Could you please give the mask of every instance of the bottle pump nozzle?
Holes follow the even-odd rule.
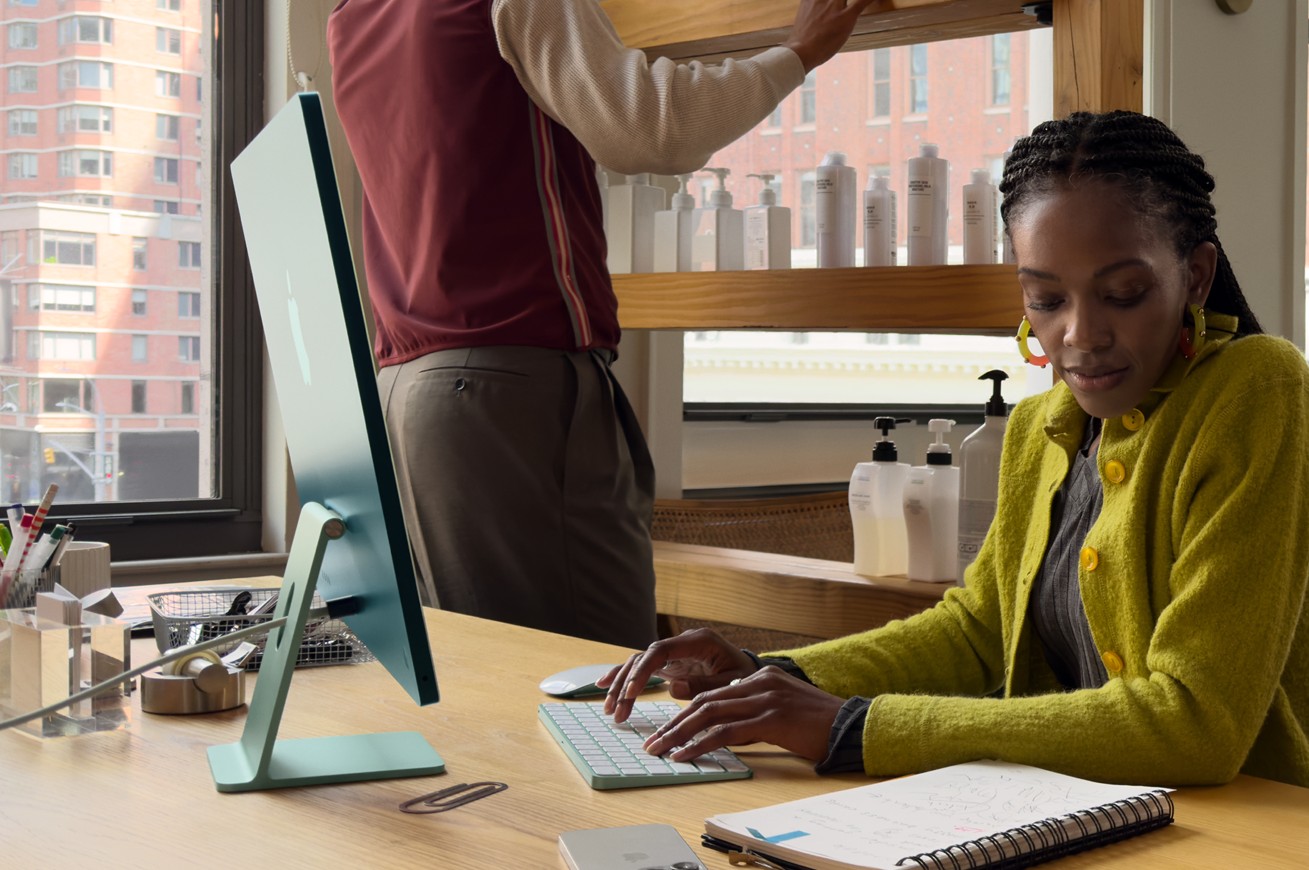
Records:
[[[731,193],[725,188],[725,179],[731,173],[729,168],[716,168],[706,167],[705,171],[712,173],[718,178],[718,187],[709,193],[708,206],[712,208],[730,207],[733,201]]]
[[[759,178],[764,183],[760,195],[759,205],[771,206],[776,204],[776,191],[772,188],[771,183],[776,176],[771,173],[750,173],[747,177]]]
[[[928,426],[929,432],[934,434],[935,440],[928,448],[926,458],[926,465],[952,465],[952,457],[949,445],[945,442],[944,437],[955,425],[955,420],[934,418],[929,420]]]
[[[993,380],[993,391],[992,395],[985,405],[984,410],[985,415],[1003,417],[1007,415],[1007,409],[1001,391],[1001,383],[1009,377],[1003,370],[991,370],[978,377],[979,380]]]
[[[689,191],[689,183],[695,175],[689,174],[680,174],[676,176],[679,182],[679,190],[671,197],[671,209],[675,211],[687,211],[695,209],[695,198]]]
[[[881,431],[882,439],[875,443],[872,455],[872,460],[878,462],[896,462],[898,458],[898,452],[895,443],[889,439],[889,432],[895,429],[898,422],[909,422],[908,418],[899,420],[892,417],[876,417],[873,426]]]

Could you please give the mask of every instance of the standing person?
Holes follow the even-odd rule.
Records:
[[[719,67],[656,61],[623,46],[595,0],[342,0],[328,20],[334,99],[363,183],[364,261],[375,326],[380,387],[425,600],[449,610],[600,640],[641,647],[655,638],[654,581],[650,535],[654,470],[635,416],[609,369],[619,341],[616,301],[608,275],[595,161],[619,172],[683,173],[703,167],[712,153],[747,132],[845,42],[867,0],[804,0],[784,45]]]
[[[673,679],[674,695],[696,700],[646,746],[679,762],[724,745],[768,740],[818,762],[820,771],[857,770],[888,777],[986,757],[1029,764],[1095,780],[1172,785],[1223,783],[1241,772],[1309,787],[1309,625],[1304,608],[1309,569],[1309,369],[1299,348],[1262,333],[1218,240],[1211,175],[1165,124],[1137,113],[1082,114],[1042,124],[1015,145],[1004,169],[1002,215],[1015,250],[1026,313],[1018,339],[1028,361],[1051,364],[1062,379],[1052,390],[1018,404],[1006,430],[997,514],[977,560],[937,607],[871,631],[758,660],[705,630],[658,642],[604,678],[607,708],[624,720],[648,674],[661,670]],[[1038,337],[1045,357],[1033,357],[1028,333]]]

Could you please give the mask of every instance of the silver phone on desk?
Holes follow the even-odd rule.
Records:
[[[660,824],[579,830],[561,833],[559,837],[559,850],[570,870],[706,870],[703,864],[678,832],[672,826]]]

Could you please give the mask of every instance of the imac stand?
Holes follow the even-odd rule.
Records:
[[[342,518],[318,503],[308,502],[302,507],[274,617],[289,616],[288,623],[270,631],[241,741],[212,747],[207,750],[216,790],[228,792],[439,774],[445,771],[443,760],[417,731],[279,740],[277,733],[327,543],[347,533]]]

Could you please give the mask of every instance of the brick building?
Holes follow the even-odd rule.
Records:
[[[208,0],[0,0],[0,255],[0,500],[33,500],[50,481],[62,485],[61,500],[130,500],[210,494],[208,355],[210,342],[209,179],[206,80]]]

